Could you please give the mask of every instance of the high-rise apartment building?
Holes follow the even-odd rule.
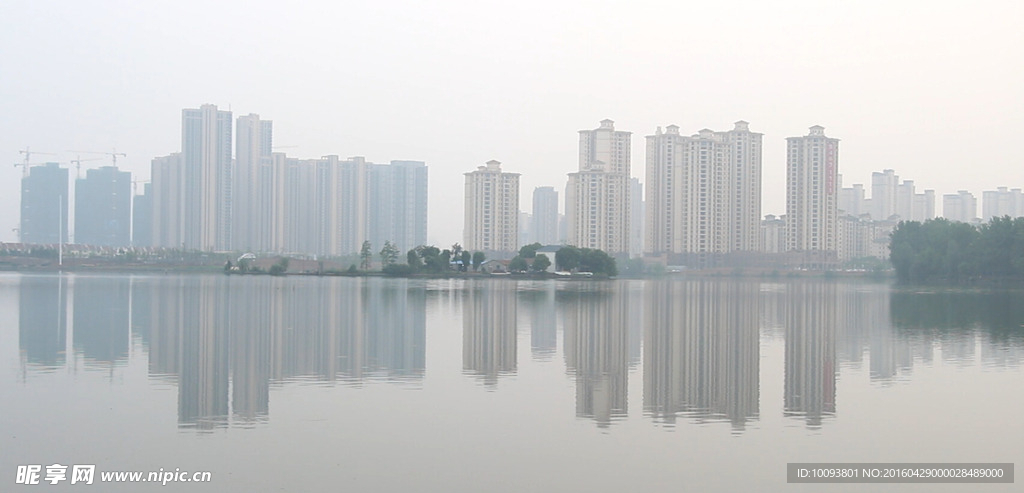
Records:
[[[427,166],[421,161],[391,161],[390,165],[370,164],[368,172],[369,191],[367,195],[369,202],[368,213],[367,236],[373,247],[378,252],[388,240],[404,254],[409,250],[426,243],[427,213]]]
[[[873,221],[903,220],[924,221],[935,217],[935,197],[934,190],[927,190],[917,194],[914,180],[901,181],[892,169],[872,173],[872,198],[865,198],[863,185],[855,184],[851,187],[840,188],[838,209],[847,215],[857,217],[867,213]]]
[[[943,217],[951,221],[968,222],[974,222],[977,218],[977,200],[973,194],[965,190],[961,190],[954,194],[947,194],[943,195]]]
[[[51,163],[29,168],[29,174],[22,179],[20,226],[19,231],[21,243],[40,244],[54,244],[68,241],[68,184],[68,170],[60,167],[58,163]]]
[[[279,198],[279,194],[275,194],[275,176],[272,157],[273,138],[272,121],[261,120],[257,113],[237,117],[235,144],[235,160],[232,172],[232,216],[231,220],[233,244],[234,249],[249,251],[272,251],[272,230],[274,221],[275,199]]]
[[[897,204],[897,187],[899,182],[899,178],[892,169],[887,169],[880,172],[872,172],[872,189],[871,201],[872,209],[871,214],[873,219],[878,220],[886,220],[891,216],[896,214]]]
[[[463,247],[468,250],[503,253],[510,253],[518,250],[519,230],[519,173],[502,173],[499,161],[491,160],[473,172],[465,173],[465,214]]]
[[[535,188],[533,195],[533,205],[531,222],[532,234],[532,239],[544,245],[559,244],[559,219],[558,192],[551,186]]]
[[[152,183],[145,183],[143,187],[143,194],[133,196],[132,215],[132,246],[137,247],[154,247],[153,238],[152,220],[153,214],[153,200]]]
[[[983,220],[988,221],[995,217],[1009,216],[1010,217],[1019,217],[1024,216],[1024,196],[1021,189],[1017,188],[1011,190],[1006,187],[999,187],[994,191],[984,191],[982,196]]]
[[[579,131],[579,172],[570,173],[566,194],[568,238],[569,244],[579,247],[603,250],[611,255],[629,253],[630,214],[630,132],[616,131],[612,120],[607,119],[600,122],[600,128]]]
[[[232,233],[233,176],[232,169],[232,112],[218,110],[216,105],[206,104],[197,109],[184,109],[182,113],[182,142],[184,209],[184,232],[183,243],[186,248],[213,251],[229,250],[233,248]]]
[[[636,258],[642,256],[644,244],[645,204],[643,190],[643,184],[636,178],[630,178],[630,221],[629,254],[630,258]]]
[[[748,123],[740,120],[731,131],[717,132],[707,129],[688,137],[680,135],[678,126],[669,126],[664,134],[659,127],[655,135],[647,136],[647,177],[646,252],[653,254],[678,254],[697,255],[688,259],[700,263],[709,261],[706,255],[758,251],[760,246],[761,158],[762,134],[750,132]]]
[[[841,187],[839,194],[839,201],[837,206],[839,210],[850,216],[858,217],[863,214],[870,214],[865,205],[865,192],[863,184],[853,184],[852,187]]]
[[[838,139],[825,137],[823,126],[811,126],[808,136],[787,138],[787,233],[786,238],[788,251],[825,252],[825,256],[834,256],[837,249]]]
[[[151,162],[152,206],[151,218],[152,244],[159,247],[176,248],[184,247],[185,214],[184,167],[182,155],[178,152],[167,156],[154,158]]]
[[[359,252],[364,241],[370,240],[377,252],[387,240],[404,251],[426,242],[427,206],[427,167],[420,161],[392,161],[390,165],[375,165],[358,156],[342,160],[336,154],[301,161],[273,151],[273,124],[254,114],[239,117],[235,160],[231,160],[233,125],[230,112],[218,111],[215,105],[204,105],[198,109],[183,109],[182,130],[182,152],[152,159],[152,184],[146,195],[150,196],[151,212],[139,211],[150,218],[151,245],[212,251],[235,250],[321,256],[341,256]]]
[[[105,166],[100,168],[87,170],[86,177],[77,179],[75,189],[75,242],[79,244],[98,246],[129,246],[131,238],[131,173],[112,166]]]

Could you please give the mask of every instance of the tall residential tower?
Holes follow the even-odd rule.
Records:
[[[197,109],[184,109],[182,113],[182,138],[184,217],[183,243],[185,248],[209,251],[233,249],[231,220],[232,216],[233,183],[232,168],[232,115],[230,111],[219,111],[215,105],[206,104]]]
[[[787,251],[823,252],[824,258],[834,258],[837,248],[838,155],[839,139],[825,137],[823,126],[811,126],[808,136],[787,138],[787,199],[786,204],[787,220]]]
[[[502,173],[499,161],[491,160],[473,172],[465,173],[465,215],[463,247],[468,250],[511,254],[519,249],[519,173]]]
[[[579,171],[568,175],[567,198],[568,243],[573,246],[603,250],[612,255],[629,253],[630,218],[630,132],[616,131],[612,120],[607,119],[600,122],[600,128],[579,131]]]

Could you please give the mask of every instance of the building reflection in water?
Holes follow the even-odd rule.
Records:
[[[731,423],[734,431],[742,433],[748,421],[757,419],[759,414],[759,286],[757,282],[738,281],[697,280],[681,281],[647,282],[644,311],[646,325],[644,340],[644,413],[659,422],[673,425],[678,415],[689,417],[697,421],[724,420]]]
[[[629,320],[629,297],[622,282],[605,283],[581,281],[567,284],[559,300],[564,316],[564,348],[567,370],[576,380],[576,413],[578,417],[593,418],[600,427],[608,427],[612,422],[627,415],[627,391],[629,360],[628,324]]]
[[[836,284],[824,282],[795,282],[787,285],[785,313],[785,366],[784,415],[803,418],[809,427],[820,427],[824,419],[833,416],[836,411],[836,345],[837,299]]]
[[[82,353],[87,364],[92,365],[112,366],[126,363],[130,346],[129,310],[130,306],[130,279],[123,277],[88,277],[76,276],[73,280],[73,345],[75,350]]]
[[[468,374],[477,376],[487,387],[492,389],[496,386],[499,376],[516,373],[517,367],[516,329],[517,325],[517,291],[515,282],[488,282],[468,281],[462,294],[464,300],[462,313],[463,329],[463,371]]]
[[[540,361],[550,361],[557,352],[558,312],[556,302],[556,289],[558,285],[554,283],[542,283],[538,289],[529,289],[520,291],[519,296],[523,303],[529,316],[530,326],[531,354],[533,359]]]
[[[137,344],[147,349],[149,378],[177,385],[179,426],[206,430],[220,426],[249,426],[269,419],[271,387],[286,382],[357,386],[376,380],[419,386],[426,372],[426,296],[463,314],[463,370],[494,389],[501,376],[517,372],[517,314],[520,302],[529,321],[532,359],[549,362],[557,347],[560,322],[566,370],[575,381],[576,413],[605,427],[627,414],[627,384],[631,365],[643,362],[643,413],[657,422],[672,425],[680,416],[698,422],[727,420],[738,433],[759,416],[760,341],[785,340],[783,413],[817,428],[836,412],[836,372],[868,364],[871,381],[885,385],[910,377],[915,363],[931,364],[940,350],[942,361],[957,365],[1019,368],[1024,356],[1024,307],[1015,291],[910,291],[885,285],[807,281],[766,283],[729,279],[592,282],[431,281],[425,284],[396,279],[193,276],[118,276],[46,275],[19,277],[19,344],[23,374],[47,373],[64,366],[114,368],[125,365]]]
[[[139,329],[150,341],[150,372],[154,377],[177,376],[179,397],[178,414],[180,426],[206,429],[230,424],[243,426],[268,419],[271,384],[280,382],[305,381],[321,384],[359,385],[371,380],[419,383],[425,372],[425,300],[422,290],[409,289],[406,281],[387,281],[380,279],[308,279],[297,281],[275,278],[188,276],[137,280],[133,285],[133,305],[150,310],[150,317],[132,317],[139,323],[150,322],[150,327]]]
[[[68,278],[64,276],[27,277],[21,279],[19,286],[19,343],[23,361],[35,369],[49,371],[64,365],[66,360],[67,314]]]

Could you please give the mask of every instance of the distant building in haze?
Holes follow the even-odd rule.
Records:
[[[656,255],[669,254],[686,256],[685,263],[691,265],[703,265],[713,261],[717,255],[735,252],[757,252],[760,248],[761,158],[762,134],[750,132],[748,122],[737,121],[733,130],[721,132],[704,129],[691,136],[681,136],[677,126],[671,124],[663,133],[659,127],[655,134],[647,137],[647,156],[646,253]]]
[[[519,173],[502,173],[500,161],[492,160],[472,172],[465,173],[465,211],[463,248],[472,251],[480,251],[510,254],[519,250]]]
[[[390,164],[370,164],[368,176],[369,186],[368,199],[370,203],[368,210],[368,237],[374,247],[378,252],[388,240],[403,254],[409,250],[426,243],[427,219],[427,207],[428,169],[423,161],[391,161]]]
[[[1006,187],[999,187],[994,191],[984,191],[982,196],[983,218],[986,221],[990,220],[995,217],[1009,216],[1010,217],[1019,217],[1024,216],[1024,196],[1021,189],[1017,188],[1010,190]]]
[[[787,231],[786,238],[788,251],[823,252],[825,258],[835,255],[837,244],[838,148],[839,140],[825,136],[823,127],[817,125],[810,128],[808,136],[787,138],[787,188],[786,215]]]
[[[551,186],[535,188],[533,195],[533,205],[531,222],[532,234],[532,240],[543,245],[559,244],[559,215],[558,192]]]
[[[75,216],[75,242],[79,244],[101,246],[128,246],[131,242],[131,172],[121,171],[113,165],[87,170],[85,178],[76,179]]]
[[[261,120],[258,114],[237,117],[235,144],[235,158],[232,174],[231,204],[233,249],[248,251],[271,251],[275,206],[280,194],[275,194],[281,187],[274,187],[276,183],[272,157],[273,137],[272,121]]]
[[[29,174],[22,179],[21,195],[20,238],[21,243],[40,244],[54,244],[68,241],[68,184],[68,170],[60,167],[58,163],[51,163],[29,168]]]
[[[153,241],[152,219],[153,213],[153,196],[151,183],[145,183],[143,189],[143,193],[133,197],[132,220],[132,246],[137,247],[150,247],[154,246]]]
[[[184,163],[181,153],[175,153],[167,156],[154,158],[151,163],[152,205],[151,222],[152,242],[153,246],[171,248],[182,248],[184,244],[185,216],[185,205],[186,195],[184,189],[185,184]]]
[[[639,257],[643,254],[644,240],[644,228],[645,204],[643,190],[643,184],[636,178],[630,178],[630,198],[631,202],[630,209],[630,240],[629,254],[631,258]]]
[[[961,190],[954,194],[947,194],[943,195],[943,217],[951,221],[968,222],[974,222],[977,218],[977,200],[973,194],[965,190]]]
[[[616,131],[612,120],[607,119],[600,122],[600,128],[579,131],[579,171],[570,174],[566,194],[566,211],[568,235],[568,243],[573,246],[603,250],[612,255],[629,253],[630,216],[630,132]]]
[[[233,250],[232,229],[233,178],[232,173],[232,112],[218,110],[216,105],[206,104],[197,109],[184,109],[182,113],[183,205],[183,235],[182,242],[185,248],[207,251]]]

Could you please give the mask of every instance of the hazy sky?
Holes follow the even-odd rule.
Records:
[[[375,162],[405,159],[426,161],[430,168],[429,241],[445,246],[462,239],[463,174],[491,159],[502,161],[504,170],[521,173],[521,209],[530,211],[534,187],[550,185],[561,191],[577,163],[577,130],[596,128],[600,119],[614,119],[617,129],[633,132],[632,175],[645,177],[644,138],[658,127],[676,123],[688,135],[706,127],[725,131],[741,118],[763,135],[763,214],[785,212],[785,137],[805,135],[810,125],[822,124],[829,136],[841,139],[839,165],[845,184],[870,182],[870,172],[889,168],[940,195],[964,188],[978,195],[997,186],[1024,187],[1024,165],[1019,148],[1024,129],[1024,1],[773,1],[663,2],[547,1],[493,2],[473,1],[305,2],[227,1],[117,2],[3,0],[0,11],[0,155],[8,164],[0,166],[0,241],[15,241],[19,217],[20,149],[59,152],[60,156],[37,156],[33,161],[75,159],[69,149],[126,152],[117,164],[147,180],[151,158],[180,150],[180,109],[211,102],[238,115],[253,113],[274,121],[275,143],[291,156],[309,158],[329,154],[364,157]]]

